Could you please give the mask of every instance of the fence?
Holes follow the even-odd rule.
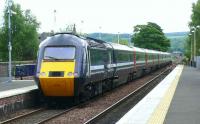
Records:
[[[35,71],[35,61],[15,61],[13,62],[12,63],[12,76],[14,77],[29,76],[33,76],[33,75]],[[0,82],[4,82],[8,81],[8,62],[0,62]]]

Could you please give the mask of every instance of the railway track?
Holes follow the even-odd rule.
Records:
[[[12,118],[2,122],[0,122],[0,124],[6,124],[10,123],[19,124],[40,124],[50,120],[57,117],[58,116],[68,112],[76,108],[81,105],[77,105],[79,106],[76,106],[64,109],[54,109],[42,108],[35,110],[32,111],[28,113]]]
[[[3,124],[10,123],[18,119],[25,117],[29,115],[31,115],[38,112],[43,110],[45,108],[40,108],[29,112],[25,114],[20,115],[7,120],[0,122],[0,124]]]
[[[104,124],[111,123],[109,124],[115,123],[129,110],[141,100],[144,96],[160,82],[163,77],[164,77],[170,72],[171,68],[168,68],[161,73],[156,76],[145,84],[141,86],[123,98],[121,99],[117,102],[108,108],[103,111],[92,118],[90,119],[86,122],[83,124],[94,124],[92,123],[99,124]]]

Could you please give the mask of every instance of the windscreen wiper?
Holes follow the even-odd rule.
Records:
[[[51,59],[59,60],[59,59],[52,56],[44,56]]]

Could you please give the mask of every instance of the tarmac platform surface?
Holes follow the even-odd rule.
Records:
[[[0,99],[8,97],[15,96],[21,94],[27,93],[33,90],[34,90],[38,89],[37,85],[36,85],[34,80],[13,80],[10,82],[0,82]]]
[[[32,86],[36,85],[34,80],[14,80],[11,82],[2,82],[4,83],[0,82],[0,92],[4,91],[8,91],[9,90],[22,88],[30,86]]]
[[[181,76],[173,98],[169,109],[165,119],[165,123],[168,124],[199,124],[200,122],[200,70],[198,70],[194,68],[186,66],[185,66],[183,70],[183,72]]]

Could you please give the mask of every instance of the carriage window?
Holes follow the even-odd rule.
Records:
[[[129,62],[130,60],[129,52],[125,51],[117,51],[117,61],[118,63]]]
[[[154,54],[154,58],[157,59],[158,59],[158,55],[156,54]]]
[[[151,53],[148,54],[148,59],[151,60],[153,60],[153,54]]]
[[[44,59],[47,60],[70,60],[75,58],[75,47],[46,47],[44,53]]]
[[[145,53],[141,52],[136,52],[136,60],[139,61],[145,61]]]
[[[107,55],[106,51],[97,49],[91,49],[90,52],[91,65],[93,66],[94,65],[103,65],[107,62],[105,61],[108,61],[108,53]]]
[[[130,58],[130,62],[132,62],[134,60],[134,56],[133,53],[129,53]]]

